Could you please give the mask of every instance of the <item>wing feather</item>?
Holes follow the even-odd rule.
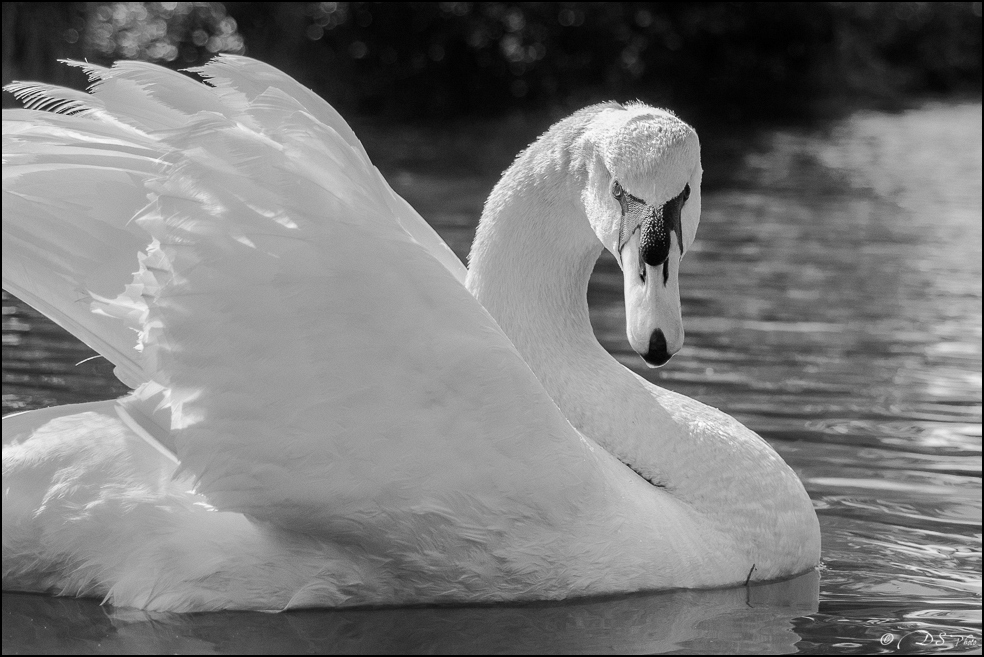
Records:
[[[69,331],[113,363],[118,377],[133,388],[149,380],[136,349],[135,322],[125,323],[105,311],[105,301],[124,294],[138,264],[138,254],[148,241],[145,232],[129,223],[138,210],[148,203],[146,181],[160,174],[160,146],[144,135],[94,113],[73,116],[28,110],[3,111],[3,243],[2,266],[4,287]]]
[[[496,323],[461,284],[461,264],[420,217],[390,189],[335,111],[277,71],[242,58],[221,58],[203,72],[225,92],[213,93],[222,107],[199,111],[168,97],[183,93],[185,82],[145,66],[92,71],[101,81],[92,110],[73,116],[26,111],[4,115],[4,284],[116,362],[124,381],[141,388],[122,404],[125,416],[176,456],[212,504],[284,526],[340,539],[356,529],[361,542],[374,524],[392,541],[392,513],[430,519],[442,500],[455,506],[457,521],[482,525],[500,504],[568,507],[568,499],[591,475],[591,447],[566,422]],[[136,110],[109,110],[133,97]],[[419,531],[438,531],[424,519]]]
[[[404,229],[463,283],[467,272],[460,260],[425,220],[403,199],[391,189],[383,177],[371,163],[362,145],[350,127],[336,110],[310,90],[267,64],[241,56],[225,55],[216,58],[204,66],[191,70],[200,74],[220,91],[227,102],[240,107],[247,103],[254,103],[262,95],[270,96],[272,91],[278,91],[295,102],[317,122],[335,131],[352,150],[362,164],[361,170],[372,173],[385,190],[385,198],[390,210],[399,220]]]

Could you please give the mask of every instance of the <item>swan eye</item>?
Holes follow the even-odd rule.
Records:
[[[614,181],[612,188],[612,194],[615,199],[621,200],[624,193],[623,189],[618,181]]]

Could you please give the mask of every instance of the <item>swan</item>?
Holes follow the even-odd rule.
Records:
[[[28,109],[3,111],[3,286],[100,352],[133,391],[121,399],[35,410],[3,417],[3,589],[101,597],[112,605],[176,612],[547,600],[658,589],[723,587],[792,576],[816,567],[820,546],[818,520],[800,480],[765,441],[724,413],[649,383],[614,360],[592,335],[586,300],[588,277],[603,248],[613,253],[623,268],[628,342],[650,365],[663,365],[683,344],[678,281],[680,261],[694,239],[700,214],[700,146],[694,130],[672,114],[640,103],[591,105],[556,124],[518,156],[492,191],[482,215],[466,269],[430,226],[389,187],[341,116],[323,100],[278,70],[249,58],[223,55],[197,70],[207,84],[147,63],[121,62],[110,68],[78,63],[94,82],[89,94],[30,82],[9,86]]]

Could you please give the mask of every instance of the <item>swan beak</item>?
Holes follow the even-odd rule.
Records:
[[[637,228],[619,251],[623,274],[626,315],[626,331],[630,345],[650,367],[661,367],[683,346],[684,336],[679,289],[679,279],[680,251],[676,232],[670,235],[670,250],[664,263],[654,266],[644,263],[640,250],[641,230]]]

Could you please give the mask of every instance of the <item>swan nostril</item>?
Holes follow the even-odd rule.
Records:
[[[640,239],[640,260],[650,266],[657,267],[663,264],[669,256],[670,244],[670,236],[662,217],[662,212],[656,212],[643,224]]]
[[[667,342],[661,329],[655,329],[651,335],[647,353],[642,356],[645,361],[650,364],[656,366],[664,365],[671,357],[668,351]]]

